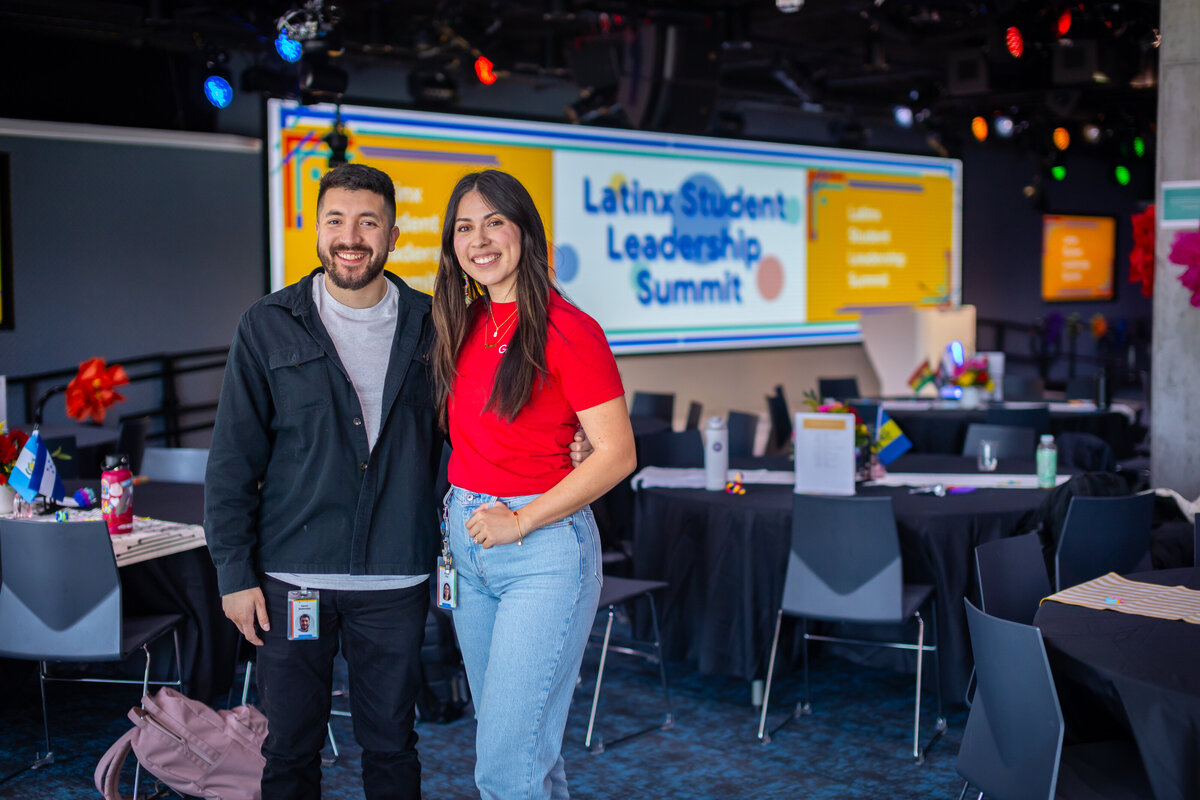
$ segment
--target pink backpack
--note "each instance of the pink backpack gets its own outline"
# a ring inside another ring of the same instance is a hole
[[[128,715],[136,726],[118,739],[101,758],[94,775],[95,785],[106,800],[122,800],[118,786],[121,770],[131,747],[143,768],[171,788],[186,795],[223,800],[260,800],[264,760],[259,750],[267,732],[267,720],[261,712],[251,706],[239,706],[231,710],[215,710],[168,687],[162,687],[154,697],[144,697],[144,706],[131,709]]]

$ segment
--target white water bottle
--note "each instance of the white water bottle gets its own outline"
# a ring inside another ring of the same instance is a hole
[[[722,491],[727,483],[728,461],[728,433],[724,419],[714,415],[708,420],[705,435],[705,489],[712,491]]]

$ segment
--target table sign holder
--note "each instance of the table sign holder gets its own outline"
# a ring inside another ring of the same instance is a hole
[[[855,495],[855,418],[853,414],[819,413],[797,412],[795,416],[795,481],[794,492],[801,493]]]

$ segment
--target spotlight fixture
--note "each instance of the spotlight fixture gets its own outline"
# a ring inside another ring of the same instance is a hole
[[[1095,124],[1088,124],[1083,126],[1082,133],[1085,141],[1092,145],[1099,143],[1102,134],[1099,126]]]
[[[998,114],[993,121],[993,127],[997,136],[1001,138],[1009,138],[1013,135],[1014,129],[1014,123],[1011,117],[1004,114]]]
[[[1055,147],[1060,151],[1065,151],[1070,145],[1070,135],[1065,127],[1059,126],[1052,131],[1052,140]]]
[[[229,72],[225,66],[227,56],[222,52],[209,55],[206,59],[203,84],[203,94],[210,104],[219,109],[223,109],[229,106],[232,101],[234,94]]]
[[[1022,57],[1024,48],[1024,38],[1019,27],[1015,26],[1010,26],[1006,29],[1005,36],[1005,44],[1009,52],[1012,57],[1018,59]]]
[[[975,116],[971,122],[971,132],[977,141],[982,142],[987,139],[989,126],[986,119],[981,116]]]
[[[1072,22],[1072,13],[1069,8],[1062,11],[1056,19],[1055,32],[1060,39],[1066,36],[1070,30]]]
[[[330,148],[329,167],[332,168],[348,162],[346,153],[349,143],[349,139],[341,122],[339,105],[336,112],[334,124],[331,130],[321,140]]]
[[[798,11],[804,6],[804,0],[776,0],[776,5],[779,11],[786,13],[793,13]]]
[[[289,39],[298,42],[305,42],[329,33],[340,20],[341,11],[336,3],[323,0],[306,0],[303,4],[292,8],[279,17],[276,24],[279,32],[287,35]]]
[[[896,124],[903,128],[912,128],[914,121],[914,112],[909,106],[901,105],[896,105],[893,109],[893,113]]]
[[[415,70],[409,73],[408,88],[415,103],[424,106],[444,106],[456,103],[459,98],[459,90],[457,82],[446,72],[441,70],[428,71],[424,70]]]

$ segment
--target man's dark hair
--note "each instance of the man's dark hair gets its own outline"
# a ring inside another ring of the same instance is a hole
[[[326,190],[337,188],[353,191],[370,191],[384,198],[386,210],[394,222],[396,212],[394,183],[386,173],[364,164],[349,163],[338,166],[324,174],[320,182],[316,208],[320,209]]]

